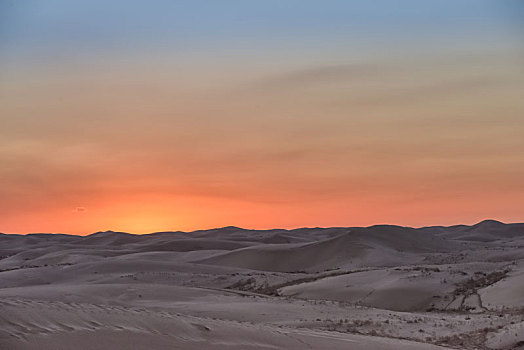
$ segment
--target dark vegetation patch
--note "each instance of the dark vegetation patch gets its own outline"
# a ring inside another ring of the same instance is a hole
[[[305,283],[312,282],[320,279],[355,273],[369,270],[365,270],[342,271],[337,271],[326,273],[295,279],[285,282],[278,284],[272,285],[264,284],[260,286],[256,286],[256,280],[253,278],[244,279],[236,282],[233,284],[227,287],[227,289],[231,289],[245,291],[249,291],[267,295],[272,296],[280,296],[278,290],[285,287]]]
[[[489,273],[475,273],[474,276],[459,284],[454,291],[454,296],[463,295],[469,295],[477,293],[477,290],[491,285],[497,282],[506,277],[510,270],[509,268],[505,268],[504,270],[496,271]]]

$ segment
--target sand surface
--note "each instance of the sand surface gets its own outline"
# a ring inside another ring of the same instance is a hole
[[[365,228],[308,228],[293,230],[247,230],[234,227],[192,232],[164,232],[138,236],[119,232],[101,232],[86,236],[36,234],[26,235],[0,235],[0,349],[407,349],[524,349],[524,224],[505,224],[490,220],[472,226],[430,227],[417,229],[384,225]]]

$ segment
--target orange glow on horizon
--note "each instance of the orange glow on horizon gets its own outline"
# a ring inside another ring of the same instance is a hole
[[[37,214],[14,216],[8,221],[4,220],[5,233],[34,233],[41,232],[77,234],[84,235],[99,231],[110,230],[141,234],[163,231],[189,231],[229,226],[236,226],[251,229],[262,229],[281,228],[290,229],[302,227],[367,226],[378,224],[395,224],[414,227],[436,225],[472,224],[487,218],[492,218],[507,222],[519,222],[519,211],[496,210],[497,204],[485,204],[472,209],[470,199],[458,199],[452,203],[441,201],[437,203],[414,202],[400,206],[387,202],[383,203],[370,201],[363,198],[352,201],[322,201],[307,207],[293,203],[269,203],[249,202],[211,198],[178,198],[149,195],[147,196],[127,197],[113,203],[100,204],[96,207],[86,207],[84,211],[79,212],[73,209],[58,209],[53,212],[42,212]],[[511,203],[517,209],[520,199]],[[449,211],[456,211],[456,215],[450,218]],[[10,224],[15,230],[9,230]]]

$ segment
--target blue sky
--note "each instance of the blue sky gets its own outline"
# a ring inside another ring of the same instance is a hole
[[[196,50],[218,50],[239,48],[254,51],[271,49],[272,45],[294,47],[323,48],[331,42],[333,46],[345,46],[359,51],[369,47],[373,52],[394,51],[396,45],[422,50],[444,50],[457,47],[477,49],[504,44],[518,44],[519,34],[517,23],[518,5],[517,1],[457,0],[425,1],[408,0],[356,1],[313,1],[309,0],[267,1],[201,1],[68,1],[64,0],[32,1],[17,1],[1,0],[2,23],[0,30],[0,43],[4,60],[30,59],[36,55],[51,59],[65,59],[83,54],[144,52],[150,50],[169,51],[173,53]]]

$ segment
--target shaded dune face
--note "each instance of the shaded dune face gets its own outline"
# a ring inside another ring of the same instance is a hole
[[[201,261],[203,263],[233,266],[258,270],[288,272],[307,270],[308,271],[316,271],[346,267],[362,267],[368,264],[372,266],[387,266],[395,263],[395,257],[404,256],[407,260],[414,253],[448,252],[457,249],[458,245],[452,241],[448,241],[435,235],[408,228],[384,225],[367,228],[361,228],[349,229],[337,236],[312,243],[298,244],[260,245],[230,252]]]
[[[199,261],[200,263],[233,266],[264,271],[273,271],[288,272],[299,271],[322,268],[326,269],[335,267],[347,260],[364,255],[369,247],[359,243],[347,234],[318,242],[298,244],[256,245],[256,246],[230,252],[204,260]]]
[[[137,349],[223,349],[346,349],[442,349],[446,347],[467,349],[516,347],[522,340],[518,334],[524,322],[524,225],[485,221],[471,226],[413,228],[385,225],[354,227],[253,230],[231,227],[191,232],[159,232],[146,235],[135,235],[122,232],[100,232],[87,236],[37,234],[25,235],[0,235],[0,349],[66,348]]]
[[[431,233],[420,231],[415,229],[396,226],[383,225],[366,228],[353,230],[349,233],[354,237],[366,242],[370,245],[376,245],[401,251],[417,253],[432,252],[444,252],[456,249],[457,245],[452,242],[447,241]]]

